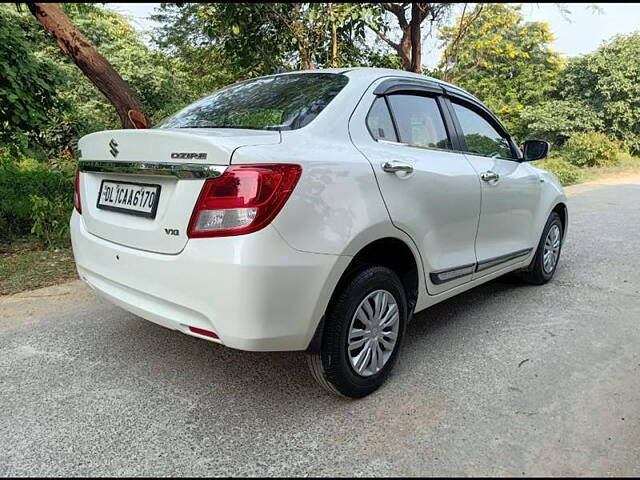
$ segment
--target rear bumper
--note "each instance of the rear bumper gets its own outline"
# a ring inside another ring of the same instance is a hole
[[[220,337],[218,342],[236,349],[257,351],[304,350],[311,340],[339,278],[352,257],[309,253],[291,249],[272,226],[246,236],[190,240],[183,251],[176,255],[157,254],[134,249],[106,241],[87,232],[81,216],[74,211],[71,220],[71,238],[79,276],[110,301],[141,317],[166,327],[200,338],[217,341],[190,331],[189,326],[213,331]]]

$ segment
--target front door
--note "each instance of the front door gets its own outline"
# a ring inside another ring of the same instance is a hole
[[[477,175],[464,154],[452,150],[450,136],[443,121],[441,100],[437,95],[415,94],[405,92],[375,98],[371,93],[367,93],[351,120],[350,131],[357,147],[370,161],[393,224],[405,232],[413,239],[421,254],[429,293],[437,294],[471,280],[476,261],[474,245],[480,211],[480,186]]]
[[[520,162],[505,132],[500,132],[497,126],[492,125],[489,116],[484,116],[482,111],[470,105],[464,105],[453,100],[451,104],[466,144],[467,157],[479,176],[482,192],[481,213],[476,242],[476,252],[478,265],[475,277],[479,277],[526,259],[535,247],[535,216],[540,199],[541,191],[540,176],[526,163]]]

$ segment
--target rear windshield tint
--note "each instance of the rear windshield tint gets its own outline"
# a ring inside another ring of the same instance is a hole
[[[300,128],[308,124],[323,110],[348,82],[347,77],[341,74],[319,73],[291,74],[267,77],[247,81],[227,87],[186,107],[159,124],[157,128],[244,128],[270,130],[291,130]]]

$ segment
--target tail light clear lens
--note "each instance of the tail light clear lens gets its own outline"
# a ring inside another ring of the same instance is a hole
[[[205,181],[191,218],[188,231],[189,238],[195,238],[240,235],[257,231],[268,225],[284,205],[297,183],[302,171],[301,166],[294,164],[250,164],[229,166],[221,177]]]
[[[79,170],[76,170],[75,174],[74,189],[74,206],[76,210],[77,210],[79,214],[82,214],[82,210],[80,192],[80,174]]]

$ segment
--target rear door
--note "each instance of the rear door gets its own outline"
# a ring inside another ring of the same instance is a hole
[[[398,89],[393,93],[376,96],[372,93],[378,84],[374,84],[360,104],[350,122],[350,131],[356,146],[370,161],[393,224],[411,236],[420,251],[426,276],[429,293],[436,294],[470,281],[476,261],[474,245],[479,215],[480,189],[477,175],[464,155],[453,150],[451,139],[444,120],[441,102],[438,94],[423,90]]]
[[[450,104],[456,128],[461,130],[461,138],[466,155],[479,177],[482,191],[481,212],[476,241],[476,252],[478,264],[474,278],[482,276],[523,260],[535,246],[530,243],[534,236],[535,220],[541,193],[540,177],[528,164],[520,161],[518,152],[508,134],[492,116],[480,106],[460,99],[452,98]]]
[[[80,154],[79,169],[83,221],[88,232],[106,240],[133,248],[159,253],[174,254],[181,252],[188,240],[187,229],[191,214],[205,179],[221,175],[229,164],[234,150],[245,145],[259,145],[280,143],[280,132],[237,129],[151,129],[147,130],[120,130],[100,132],[83,137],[79,143]]]

